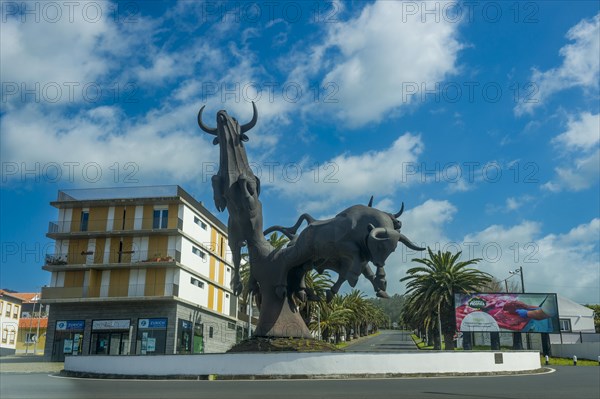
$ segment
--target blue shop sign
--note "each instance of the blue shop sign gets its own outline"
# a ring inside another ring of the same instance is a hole
[[[139,319],[138,326],[138,328],[143,329],[166,329],[167,327],[167,318],[152,318],[148,319]]]
[[[183,329],[191,329],[192,327],[192,323],[188,321],[182,320],[180,320]]]
[[[56,330],[58,331],[73,330],[84,330],[85,322],[84,320],[63,320],[61,321],[57,321],[56,324]]]

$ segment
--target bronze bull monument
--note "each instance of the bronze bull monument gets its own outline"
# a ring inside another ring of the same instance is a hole
[[[212,179],[215,205],[219,211],[228,210],[229,246],[233,254],[234,272],[231,283],[235,294],[239,295],[243,289],[240,277],[241,248],[247,246],[250,264],[250,289],[261,298],[259,321],[255,333],[259,337],[289,337],[310,338],[311,335],[292,298],[293,294],[306,299],[304,276],[309,270],[314,269],[321,273],[327,269],[337,273],[339,277],[326,296],[329,301],[346,280],[354,288],[361,274],[370,280],[378,297],[387,297],[384,266],[387,258],[396,248],[399,241],[413,250],[423,251],[400,232],[401,222],[397,219],[402,213],[404,206],[395,215],[372,208],[372,197],[368,206],[355,205],[326,220],[317,220],[307,214],[301,215],[296,224],[289,228],[274,226],[263,231],[262,205],[259,199],[260,181],[251,171],[243,143],[249,139],[246,132],[256,125],[258,114],[253,102],[253,119],[242,126],[223,109],[217,113],[217,128],[212,128],[205,125],[202,119],[203,106],[198,113],[198,124],[203,131],[215,136],[213,143],[220,146],[220,160],[219,171]],[[265,239],[265,234],[278,230],[291,239],[287,246],[277,250]],[[305,220],[308,226],[298,234],[298,229]],[[375,275],[369,265],[369,261],[377,267]]]

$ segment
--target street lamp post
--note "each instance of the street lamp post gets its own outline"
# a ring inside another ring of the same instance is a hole
[[[523,270],[522,266],[519,266],[519,269],[518,269],[508,272],[512,275],[519,274],[521,281],[521,293],[525,293],[524,281]],[[514,334],[513,332],[513,349],[522,349],[522,342],[520,333],[515,332]],[[529,334],[526,334],[527,342],[527,348],[529,349],[531,346],[530,338]]]
[[[513,271],[509,271],[510,274],[513,275],[518,274],[520,275],[521,283],[521,292],[524,293],[525,293],[524,281],[522,265],[521,267],[520,265],[519,269],[517,269]]]

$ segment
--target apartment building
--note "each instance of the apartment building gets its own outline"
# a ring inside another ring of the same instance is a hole
[[[20,313],[21,313],[22,300],[11,292],[0,289],[0,355],[11,355],[15,354],[16,348],[16,341],[18,333]]]
[[[226,226],[179,186],[153,186],[98,189],[59,190],[57,201],[50,202],[58,211],[58,220],[50,222],[47,236],[55,240],[55,253],[48,254],[43,268],[51,273],[51,284],[42,289],[42,303],[50,305],[45,354],[53,360],[63,360],[65,355],[186,354],[224,352],[242,336],[242,327],[237,318],[237,300],[230,288],[232,269],[231,257],[228,251]]]

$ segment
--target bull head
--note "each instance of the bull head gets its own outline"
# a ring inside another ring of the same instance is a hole
[[[371,224],[369,224],[369,234],[367,238],[367,244],[371,257],[372,263],[379,267],[383,267],[387,258],[395,249],[399,241],[409,248],[416,251],[422,251],[426,248],[419,247],[412,242],[398,230],[393,230],[382,227],[375,227]]]
[[[253,116],[250,122],[240,126],[236,119],[228,116],[227,112],[223,110],[218,111],[217,116],[217,127],[215,128],[208,127],[202,120],[202,115],[205,105],[200,109],[197,118],[199,127],[204,131],[209,134],[216,136],[212,143],[215,145],[219,144],[222,133],[225,128],[232,132],[239,132],[239,139],[244,142],[248,141],[249,139],[245,133],[254,127],[257,121],[257,111],[255,103],[252,101],[253,111]]]

